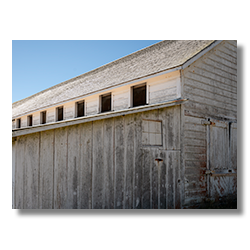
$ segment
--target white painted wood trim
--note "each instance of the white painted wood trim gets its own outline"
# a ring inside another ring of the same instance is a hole
[[[114,94],[115,93],[111,92],[111,111],[114,111]]]
[[[149,104],[149,88],[150,84],[149,86],[148,82],[146,82],[146,104]]]
[[[112,92],[112,90],[117,88],[132,84],[135,84],[142,81],[145,81],[153,77],[161,76],[161,75],[175,71],[182,69],[182,68],[180,65],[179,67],[175,67],[158,73],[154,73],[148,76],[147,76],[133,80],[123,83],[116,85],[112,87],[101,89],[98,91],[89,93],[85,95],[79,96],[75,98],[68,99],[64,101],[58,103],[54,103],[53,105],[44,106],[37,109],[31,110],[18,115],[19,116],[13,116],[12,119],[13,119],[32,113],[42,110],[54,107],[55,106],[61,106],[69,102],[76,101],[80,99],[84,99],[87,97],[93,96],[94,95],[101,94],[105,91],[106,92]]]

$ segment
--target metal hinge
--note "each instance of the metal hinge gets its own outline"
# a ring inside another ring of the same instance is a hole
[[[208,174],[213,174],[215,172],[208,169],[207,169],[205,173],[205,174],[210,175]]]
[[[201,120],[201,124],[204,125],[215,125],[215,123],[211,121],[210,122],[210,118],[205,119],[207,120]]]
[[[201,124],[204,125],[211,125],[211,121],[205,120],[201,120]]]

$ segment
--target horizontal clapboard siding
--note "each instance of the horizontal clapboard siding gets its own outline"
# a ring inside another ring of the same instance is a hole
[[[206,194],[206,180],[205,176],[207,147],[206,146],[206,130],[205,126],[201,125],[201,118],[189,116],[185,116],[184,123],[184,155],[183,153],[185,168],[185,203],[189,203],[191,204],[200,201],[202,197]]]
[[[206,177],[205,173],[207,161],[207,127],[200,123],[206,118],[213,117],[222,119],[228,117],[237,118],[237,43],[234,41],[224,41],[183,71],[183,91],[185,98],[189,98],[189,102],[184,105],[184,119],[183,160],[185,167],[185,204],[194,204],[201,201],[206,197]]]
[[[126,89],[122,91],[114,91],[113,96],[113,110],[120,110],[127,109],[130,105],[129,101],[130,93],[130,89]]]
[[[86,101],[86,115],[90,115],[97,114],[99,111],[99,102],[98,98],[94,98],[96,99],[93,99]]]

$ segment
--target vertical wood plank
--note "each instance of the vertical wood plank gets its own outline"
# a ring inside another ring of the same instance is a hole
[[[103,140],[104,145],[103,149],[104,149],[103,153],[103,157],[104,165],[103,163],[104,171],[104,191],[105,189],[104,198],[104,207],[105,209],[109,209],[114,208],[114,189],[113,182],[114,184],[113,171],[113,153],[114,155],[113,148],[113,129],[114,131],[113,123],[114,118],[110,118],[112,119],[106,119],[104,122],[104,129]]]
[[[142,208],[142,158],[142,145],[141,141],[142,135],[142,113],[138,113],[134,115],[134,121],[135,125],[134,130],[135,128],[134,141],[134,179],[133,183],[134,183],[133,203],[133,207],[134,209],[138,209]]]
[[[80,170],[80,208],[84,209],[88,209],[92,208],[92,170],[93,152],[92,147],[93,149],[93,122],[88,122],[90,123],[80,124],[81,141],[80,145],[81,149]]]
[[[167,208],[172,209],[174,208],[174,153],[172,152],[168,152],[167,170],[167,180],[168,178],[167,191],[168,201]]]
[[[152,209],[158,209],[159,207],[158,201],[159,197],[158,186],[159,188],[159,172],[161,167],[161,163],[154,159],[158,159],[159,157],[157,150],[153,150],[154,152],[152,156],[151,154],[151,161],[153,162],[152,167],[152,171],[151,169],[152,175]]]
[[[173,150],[180,149],[180,106],[178,105],[170,108],[166,108],[165,111],[166,119],[165,124],[166,128],[165,133],[166,131],[165,141],[166,149],[169,150]]]
[[[68,169],[67,162],[67,149],[68,145],[67,144],[67,140],[68,134],[67,127],[63,128],[59,128],[55,130],[55,149],[54,170],[55,179],[54,177],[55,184],[54,193],[54,207],[55,209],[66,208],[67,206],[68,184],[68,175],[67,177],[68,172],[67,167]]]
[[[35,208],[39,208],[38,203],[39,181],[39,133],[35,133],[27,136],[26,140],[25,155],[25,178],[26,178],[25,182],[24,197],[25,199],[24,208],[30,209]]]
[[[180,152],[176,151],[175,153],[174,160],[175,179],[174,181],[175,189],[174,187],[175,195],[175,203],[174,205],[176,209],[180,209],[181,207],[181,192],[180,175]]]
[[[74,125],[76,126],[69,126],[68,129],[68,191],[67,204],[68,208],[70,208],[77,209],[79,204],[78,199],[79,201],[79,174],[80,152],[80,130],[78,125]]]
[[[16,170],[15,177],[16,175],[15,184],[15,208],[18,209],[23,209],[24,207],[24,188],[25,164],[25,154],[26,140],[26,136],[21,136],[17,138],[16,145]]]
[[[47,209],[52,209],[53,207],[53,188],[54,182],[53,178],[54,172],[53,170],[54,166],[54,157],[53,159],[54,151],[54,130],[47,130],[49,131],[45,131],[41,132],[40,143],[40,197],[39,195],[40,203],[40,208]]]
[[[125,178],[125,202],[125,208],[130,210],[133,206],[133,175],[134,155],[134,116],[132,115],[127,115],[129,116],[125,116],[125,134],[124,138],[125,158],[125,173],[126,171]]]
[[[124,198],[124,119],[122,115],[121,117],[119,117],[115,118],[115,188],[114,192],[115,196],[115,209],[119,209],[123,208]]]
[[[143,168],[143,172],[142,176],[143,176],[142,186],[143,184],[142,201],[142,208],[145,209],[150,209],[151,207],[151,181],[152,163],[151,165],[152,159],[152,153],[150,149],[144,149],[143,152],[143,159],[142,164]]]
[[[231,168],[236,170],[237,168],[237,123],[232,123],[231,125],[230,142],[230,152]]]
[[[93,198],[92,208],[96,209],[100,209],[103,208],[104,187],[104,168],[103,163],[104,165],[103,158],[103,120],[101,120],[95,122],[93,128],[93,172],[92,179],[93,177],[92,190],[92,200]]]
[[[159,163],[162,165],[160,165],[159,182],[159,191],[160,201],[159,208],[162,209],[166,209],[166,173],[167,157],[167,153],[166,151],[162,151],[161,153],[160,151],[160,158],[164,160],[163,161]]]

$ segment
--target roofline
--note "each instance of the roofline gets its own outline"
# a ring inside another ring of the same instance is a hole
[[[161,71],[139,78],[135,79],[125,82],[123,82],[113,86],[104,88],[97,91],[91,92],[87,94],[64,100],[64,101],[59,102],[51,104],[46,106],[40,107],[38,109],[30,110],[28,111],[15,116],[12,116],[12,119],[15,119],[22,116],[32,113],[44,110],[45,109],[46,109],[67,103],[67,102],[74,101],[88,97],[95,94],[99,94],[105,91],[113,90],[114,89],[118,87],[121,87],[138,82],[139,81],[145,81],[152,77],[156,77],[161,75],[182,69],[179,65],[178,67],[176,67]]]
[[[91,70],[79,75],[62,82],[59,83],[43,90],[39,92],[25,98],[17,101],[13,103],[12,104],[12,105],[22,101],[30,98],[39,94],[44,93],[44,92],[52,89],[59,85],[63,85],[69,82],[70,81],[75,80],[80,77],[85,76],[83,75],[88,74],[108,65],[116,62],[117,61],[132,55],[146,49],[156,45],[157,44],[164,42],[166,40],[162,40],[162,41],[155,43],[149,46],[145,47],[127,55],[121,57],[113,61],[109,62]]]
[[[195,61],[197,60],[209,51],[222,42],[224,40],[217,40],[215,41],[206,47],[191,58],[186,61],[186,62],[182,64],[182,69],[184,69],[194,62]]]
[[[28,127],[17,129],[12,130],[12,137],[15,137],[28,134],[59,128],[78,124],[94,121],[98,120],[111,118],[130,114],[142,112],[157,109],[168,107],[172,106],[179,105],[188,101],[188,99],[185,99],[179,98],[177,99],[176,99],[165,102],[149,105],[139,106],[141,107],[135,107],[127,109],[117,111],[113,111],[105,113],[101,113],[93,115],[76,118],[44,124],[35,125],[31,127]]]
[[[74,101],[80,99],[85,98],[91,95],[100,93],[107,90],[111,90],[115,88],[124,86],[130,84],[132,84],[138,81],[144,81],[153,76],[157,76],[179,70],[183,70],[191,64],[216,46],[224,40],[216,40],[195,55],[191,58],[181,64],[179,64],[171,68],[153,73],[140,78],[138,78],[125,82],[120,83],[111,87],[104,88],[97,91],[91,92],[87,94],[68,99],[64,100],[64,101],[45,106],[19,114],[15,116],[12,116],[13,119],[35,112],[37,112],[55,106],[64,104],[70,101]],[[128,55],[115,60],[109,63],[103,65],[97,68],[87,72],[83,74],[60,83],[53,86],[37,93],[28,97],[13,103],[12,104],[12,105],[25,100],[42,93],[46,91],[50,90],[61,84],[65,84],[82,76],[89,73],[99,69],[110,64],[127,57],[138,52],[146,49],[160,43],[164,42],[165,40],[159,42],[134,52]]]

